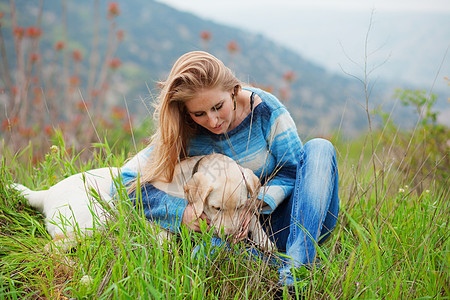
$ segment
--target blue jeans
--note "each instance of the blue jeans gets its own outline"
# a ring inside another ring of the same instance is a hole
[[[269,215],[261,215],[261,221],[265,229],[280,251],[285,251],[288,258],[279,266],[280,284],[290,285],[295,282],[290,268],[308,267],[315,262],[316,252],[316,246],[327,238],[336,225],[339,208],[338,185],[338,173],[335,149],[329,141],[322,139],[314,139],[307,142],[299,152],[295,188],[290,198],[284,201]]]

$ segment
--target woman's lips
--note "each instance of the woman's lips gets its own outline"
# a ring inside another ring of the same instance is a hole
[[[213,128],[212,127],[213,131],[215,131],[220,130],[222,127],[223,123],[220,124],[220,125]]]

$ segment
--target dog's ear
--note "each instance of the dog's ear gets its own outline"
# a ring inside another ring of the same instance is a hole
[[[259,191],[260,186],[260,182],[258,178],[253,172],[253,171],[247,168],[243,168],[243,172],[245,180],[246,185],[248,190],[249,190],[249,194],[253,196],[254,195]]]
[[[213,188],[209,185],[207,180],[204,174],[200,173],[195,173],[188,181],[184,187],[185,194],[186,198],[193,208],[195,214],[198,218],[202,213],[204,208],[204,204],[208,196]]]

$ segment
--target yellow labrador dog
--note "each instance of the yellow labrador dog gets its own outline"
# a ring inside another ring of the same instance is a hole
[[[215,229],[215,233],[219,235],[223,232],[226,236],[238,233],[241,229],[242,220],[247,216],[249,220],[249,231],[254,242],[265,250],[272,251],[276,249],[262,228],[255,214],[257,210],[256,199],[260,185],[258,179],[251,170],[239,166],[232,158],[219,154],[212,155],[192,157],[182,161],[176,166],[172,182],[167,183],[160,180],[151,182],[155,187],[173,196],[187,199],[192,206],[196,215],[199,216],[204,212]],[[51,187],[47,190],[33,191],[20,184],[13,184],[14,188],[21,191],[31,206],[41,211],[46,218],[46,228],[54,240],[64,249],[68,249],[74,246],[75,241],[73,233],[75,227],[87,233],[94,227],[94,222],[98,228],[107,221],[108,216],[105,204],[114,207],[112,191],[114,180],[119,174],[120,168],[102,168],[88,171],[70,176]]]

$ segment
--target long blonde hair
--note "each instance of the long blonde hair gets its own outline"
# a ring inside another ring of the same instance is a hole
[[[149,146],[153,148],[149,159],[140,178],[141,183],[149,182],[157,178],[168,182],[172,181],[175,165],[187,156],[189,139],[193,136],[198,128],[186,111],[185,103],[195,97],[200,90],[208,89],[221,88],[225,91],[232,91],[237,95],[242,86],[241,82],[236,78],[230,69],[225,66],[223,62],[207,52],[199,51],[194,51],[182,55],[174,64],[166,81],[159,83],[161,90],[155,106],[154,118],[159,126],[152,138]],[[131,190],[136,188],[136,184],[132,184]]]

